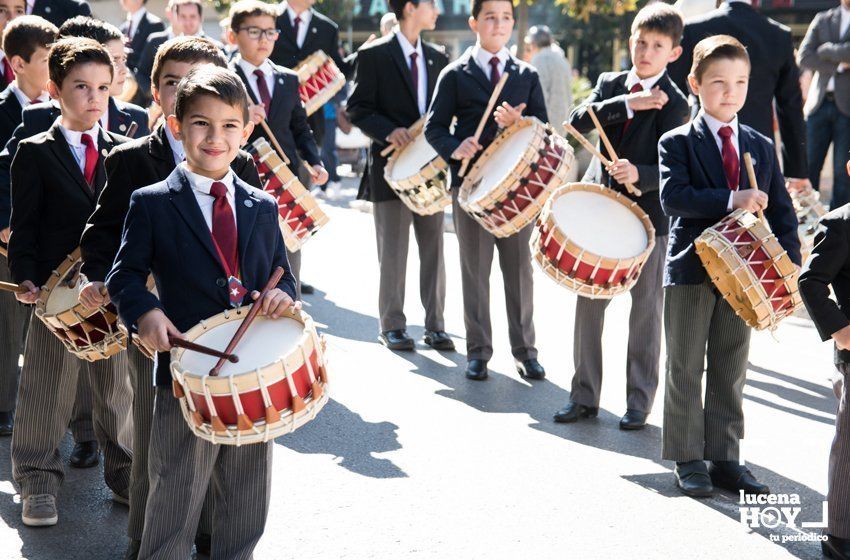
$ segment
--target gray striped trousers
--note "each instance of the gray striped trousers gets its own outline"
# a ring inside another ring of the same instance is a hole
[[[843,385],[836,418],[836,434],[832,444],[829,461],[828,516],[827,532],[831,535],[845,539],[850,539],[850,386],[850,364],[839,364],[838,368],[843,374]]]
[[[0,411],[7,412],[14,411],[17,391],[19,371],[19,357],[23,350],[23,340],[25,324],[29,317],[30,308],[18,303],[12,292],[0,292]],[[5,258],[0,256],[0,281],[11,282],[11,275]]]

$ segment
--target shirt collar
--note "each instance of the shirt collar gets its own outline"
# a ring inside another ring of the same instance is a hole
[[[499,58],[500,67],[504,68],[507,62],[510,57],[510,53],[507,48],[503,47],[496,53],[492,53],[480,47],[477,43],[472,50],[472,55],[478,63],[481,68],[486,70],[490,70],[490,61],[494,55]]]
[[[60,115],[59,127],[69,145],[78,148],[83,148],[85,147],[81,140],[83,134],[89,134],[93,139],[96,150],[98,146],[99,130],[100,126],[98,121],[91,129],[82,132],[67,129],[62,123]]]
[[[13,92],[18,99],[23,109],[27,107],[31,104],[31,101],[22,90],[18,87],[16,82],[13,82],[10,86]],[[46,103],[50,101],[50,97],[48,92],[42,91],[38,97],[36,98],[38,102]]]
[[[146,12],[146,8],[144,6],[133,13],[128,15],[127,20],[131,23],[130,29],[135,31],[138,27],[141,20],[144,16]]]
[[[732,138],[734,139],[738,137],[739,127],[737,114],[730,123],[725,123],[715,118],[708,114],[703,110],[698,113],[702,116],[714,136],[719,137],[718,132],[721,127],[726,126],[731,126],[733,133]]]
[[[185,155],[184,150],[182,145],[182,141],[176,139],[173,135],[168,125],[164,123],[164,128],[167,139],[172,152],[176,159],[181,162],[185,159]]]
[[[419,54],[419,58],[422,59],[422,41],[420,36],[417,41],[417,45],[414,47],[403,33],[396,31],[395,34],[400,44],[404,54],[405,59],[409,59],[410,55],[415,52]]]
[[[300,17],[301,22],[300,24],[305,26],[309,25],[312,15],[312,9],[308,9],[301,13],[302,14],[297,14],[288,4],[286,10],[289,15],[290,21],[294,26],[295,17]]]
[[[631,90],[634,85],[640,83],[644,91],[651,90],[666,72],[666,68],[656,75],[642,79],[637,75],[636,69],[633,66],[628,73],[625,84],[627,90]]]
[[[236,61],[247,77],[248,76],[252,76],[257,69],[261,70],[267,77],[270,76],[273,70],[270,60],[267,57],[260,66],[256,66],[245,60],[238,53],[236,56]]]
[[[211,196],[210,193],[213,182],[216,182],[217,180],[198,174],[194,173],[189,170],[187,165],[183,162],[181,167],[190,183],[192,189]],[[234,182],[232,170],[228,169],[227,173],[223,178],[217,181],[225,184],[229,196],[234,196]]]

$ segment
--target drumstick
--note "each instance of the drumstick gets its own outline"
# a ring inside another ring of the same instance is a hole
[[[408,133],[414,136],[413,131],[421,127],[425,117],[422,117],[419,119],[409,127],[407,129]],[[381,157],[386,157],[393,152],[396,148],[395,144],[391,144],[383,149],[380,153]]]
[[[509,76],[509,72],[505,71],[496,85],[490,98],[484,113],[479,123],[473,138],[477,143],[494,108],[500,94]],[[464,159],[458,176],[462,177],[465,175],[470,159]]]
[[[173,346],[178,347],[230,361],[232,363],[237,363],[239,360],[238,355],[225,353],[208,347],[169,335],[168,337],[169,343]]]
[[[750,184],[750,188],[758,190],[758,187],[755,173],[751,155],[749,152],[744,152],[744,160],[746,169]],[[768,228],[769,225],[765,218],[763,210],[759,210],[758,213],[759,218]]]
[[[588,140],[573,126],[568,121],[564,121],[562,124],[568,133],[574,137],[580,144],[594,156],[598,158],[606,167],[612,165],[612,162],[599,151],[594,144],[593,144]]]
[[[270,279],[251,308],[247,315],[238,328],[236,332],[224,351],[225,354],[231,354],[236,346],[238,344],[248,328],[254,320],[260,309],[262,300],[268,292],[277,285],[284,273],[283,268],[278,266],[275,269]],[[210,371],[209,376],[217,376],[226,359],[220,357],[218,361]]]
[[[18,284],[11,283],[7,282],[0,282],[0,290],[5,291],[16,293],[26,293],[30,290]]]
[[[590,104],[587,104],[587,111],[593,122],[598,132],[600,139],[605,146],[613,161],[619,159],[615,151],[602,126]],[[625,186],[628,192],[636,196],[640,196],[643,194],[631,183],[625,183]]]
[[[8,257],[8,252],[6,247],[0,246],[0,255],[2,255],[4,257]]]
[[[134,133],[135,133],[138,128],[138,123],[134,121],[133,121],[128,128],[125,136],[131,138],[133,138]]]

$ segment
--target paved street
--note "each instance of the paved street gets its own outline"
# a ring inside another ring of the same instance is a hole
[[[328,342],[333,399],[314,422],[275,443],[272,511],[256,556],[259,560],[364,559],[553,559],[574,558],[707,559],[737,557],[755,559],[820,558],[819,543],[802,540],[819,529],[788,527],[748,529],[741,524],[737,495],[721,494],[710,500],[694,500],[677,494],[669,463],[660,461],[663,382],[647,430],[633,433],[621,432],[616,425],[625,408],[624,372],[629,298],[621,295],[609,308],[605,343],[606,373],[600,418],[574,425],[555,425],[551,414],[568,401],[572,367],[572,337],[575,297],[535,270],[535,321],[541,362],[547,369],[547,381],[530,383],[516,375],[509,350],[503,292],[497,266],[492,278],[492,304],[496,350],[488,382],[471,382],[462,377],[464,339],[457,244],[454,234],[445,235],[448,278],[447,327],[461,351],[441,354],[419,343],[416,352],[390,352],[377,344],[377,265],[372,217],[341,200],[326,206],[332,222],[305,246],[303,277],[318,290],[306,298],[307,310],[321,325]],[[828,451],[833,432],[835,400],[829,383],[831,348],[820,342],[810,321],[796,317],[785,321],[775,334],[754,333],[745,398],[747,434],[743,449],[754,473],[777,493],[798,494],[802,509],[796,521],[821,521],[826,485]],[[97,469],[69,472],[59,497],[60,524],[52,529],[31,529],[21,526],[19,500],[11,481],[8,438],[0,440],[0,559],[119,559],[125,547],[126,508],[114,505]],[[418,261],[410,258],[407,288],[409,332],[421,338],[424,315],[418,302]]]

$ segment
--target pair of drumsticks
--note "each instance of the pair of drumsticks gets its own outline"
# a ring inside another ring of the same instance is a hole
[[[261,126],[271,142],[273,146],[283,161],[287,166],[291,163],[278,141],[276,137],[268,125],[266,118],[260,121]],[[314,168],[305,160],[301,160],[302,164],[308,172],[314,179],[318,175]]]

